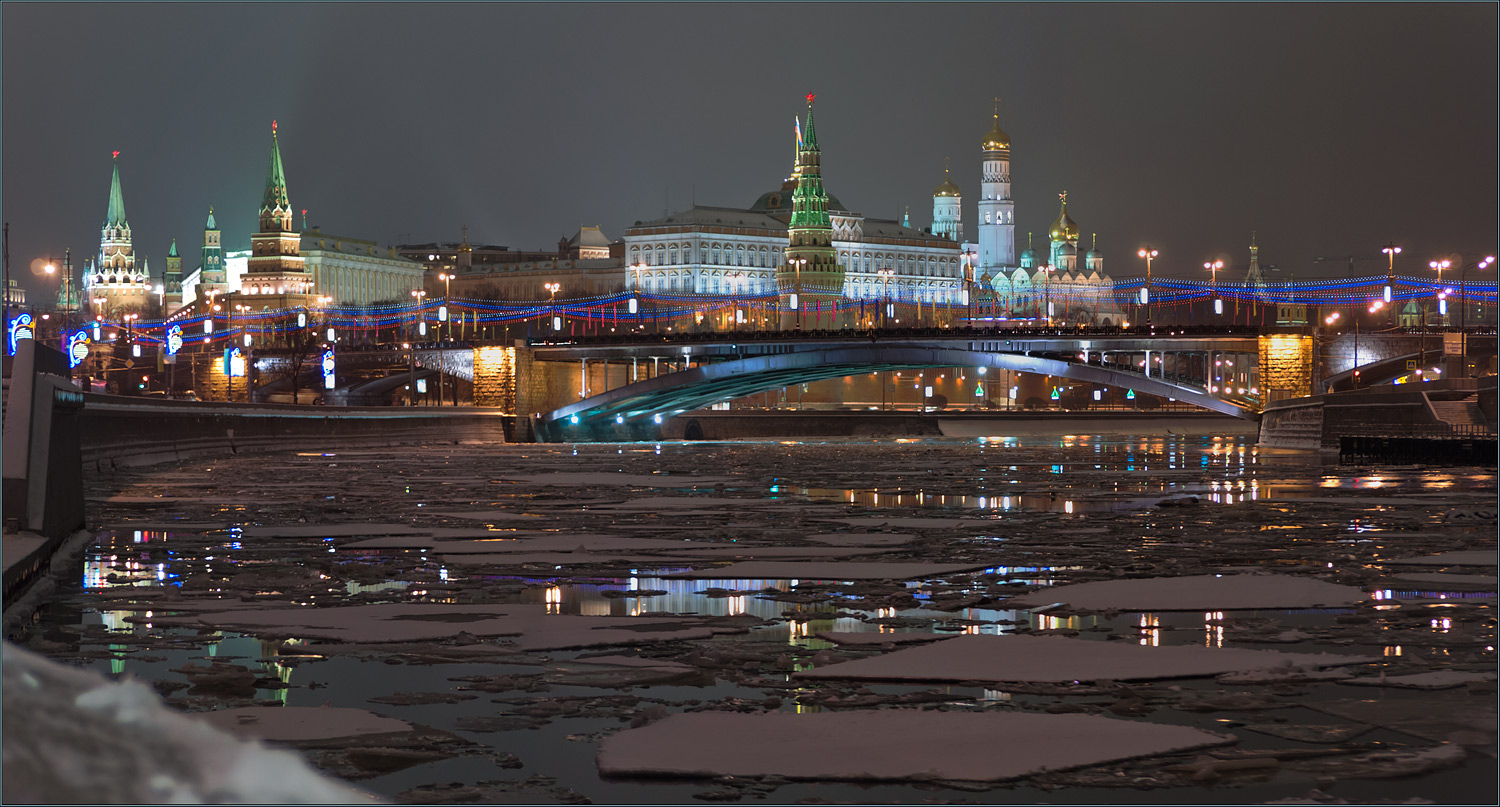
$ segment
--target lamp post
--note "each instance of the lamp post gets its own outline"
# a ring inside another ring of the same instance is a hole
[[[1146,325],[1150,326],[1153,320],[1152,315],[1152,305],[1150,299],[1150,289],[1152,281],[1152,260],[1159,255],[1159,251],[1148,245],[1138,250],[1138,256],[1145,259],[1147,268],[1146,284],[1142,292],[1142,301],[1147,307]]]
[[[1384,288],[1383,297],[1383,302],[1390,304],[1393,302],[1394,266],[1394,256],[1402,251],[1400,246],[1393,243],[1389,243],[1382,248],[1382,253],[1387,254],[1388,258],[1388,273],[1387,282]],[[1391,314],[1394,315],[1394,306]]]
[[[1219,268],[1223,268],[1223,260],[1216,260],[1204,263],[1204,268],[1211,272],[1211,289],[1214,296],[1214,311],[1215,315],[1222,315],[1223,306],[1222,299],[1217,296],[1216,273]]]
[[[890,282],[894,275],[894,271],[889,269],[878,269],[875,274],[883,280],[882,328],[888,328],[891,308],[890,293]]]
[[[742,284],[744,280],[744,274],[739,271],[735,271],[728,276],[730,284],[731,304],[733,310],[732,317],[732,326],[731,330],[739,332],[740,312],[737,298]]]
[[[1052,304],[1050,300],[1050,286],[1052,274],[1055,272],[1055,268],[1049,264],[1044,264],[1038,269],[1044,272],[1046,277],[1045,287],[1045,311],[1046,315],[1045,320],[1047,326],[1050,327],[1052,323]]]
[[[1482,271],[1495,262],[1495,256],[1488,256],[1481,261],[1464,266],[1460,272],[1460,289],[1459,294],[1460,322],[1461,360],[1464,374],[1467,374],[1467,343],[1466,322],[1466,309],[1467,301],[1465,295],[1465,283],[1467,271],[1472,267]]]
[[[560,284],[554,282],[544,284],[544,288],[549,291],[550,295],[549,302],[550,317],[552,321],[551,324],[553,331],[560,331],[561,324],[556,314],[555,303],[555,295],[560,288]]]
[[[807,259],[803,258],[789,259],[788,263],[794,267],[795,273],[795,290],[792,296],[792,304],[796,312],[796,328],[799,332],[802,327],[802,290],[800,280],[800,273],[802,266],[807,263]]]

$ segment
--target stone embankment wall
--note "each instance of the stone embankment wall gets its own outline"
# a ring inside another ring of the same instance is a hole
[[[1487,415],[1493,425],[1495,390],[1492,377],[1483,387],[1476,387],[1476,381],[1468,379],[1369,388],[1288,399],[1269,404],[1262,414],[1259,445],[1275,448],[1338,450],[1341,437],[1353,435],[1407,435],[1425,430],[1445,431],[1449,425],[1438,418],[1430,401],[1459,400],[1478,392],[1481,412],[1487,400],[1490,409]]]
[[[499,410],[484,408],[398,407],[338,408],[267,404],[206,403],[88,394],[79,421],[79,435],[85,467],[148,464],[195,456],[225,455],[254,450],[335,450],[340,448],[446,441],[504,441],[504,416]]]

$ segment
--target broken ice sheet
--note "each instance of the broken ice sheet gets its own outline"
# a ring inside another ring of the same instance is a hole
[[[239,737],[254,737],[271,741],[296,742],[411,731],[415,727],[405,721],[378,715],[364,709],[337,707],[303,707],[283,706],[278,708],[264,707],[250,707],[218,710],[194,715],[228,734]]]
[[[1057,715],[1016,712],[961,712],[886,709],[805,714],[704,712],[674,714],[648,726],[620,732],[603,740],[597,758],[600,773],[607,776],[776,776],[805,780],[924,780],[995,781],[1018,778],[1044,769],[1057,770],[1233,743],[1233,737],[1192,728],[1083,715]],[[1004,737],[1025,741],[1007,742],[1003,754],[994,745]]]
[[[507,636],[520,650],[553,649],[705,638],[730,629],[709,626],[698,617],[595,617],[549,614],[545,604],[472,605],[466,604],[376,604],[320,608],[266,608],[157,618],[163,624],[208,625],[221,629],[233,629],[258,635],[287,635],[340,642],[405,642],[455,637],[463,632],[475,636]]]
[[[1383,561],[1384,565],[1458,566],[1497,566],[1497,551],[1492,550],[1465,550],[1453,551],[1427,556],[1402,558]]]
[[[932,577],[987,568],[987,563],[957,564],[854,562],[794,562],[748,561],[717,568],[705,569],[663,576],[668,579],[689,578],[730,579],[780,579],[841,581],[846,580],[903,580]]]
[[[1466,672],[1455,670],[1444,670],[1429,672],[1391,676],[1385,675],[1354,678],[1339,682],[1349,685],[1420,689],[1449,689],[1467,685],[1472,682],[1495,681],[1495,675],[1486,673]]]
[[[1360,588],[1329,583],[1313,578],[1271,574],[1249,574],[1209,575],[1108,580],[1047,588],[1008,599],[1006,607],[1035,607],[1063,602],[1073,609],[1132,611],[1194,611],[1333,607],[1356,604],[1368,597]]]
[[[1378,657],[1331,654],[1284,653],[1276,651],[1202,647],[1185,645],[1153,647],[1130,644],[1046,636],[968,635],[872,657],[795,673],[793,678],[937,681],[1062,682],[1097,680],[1141,680],[1214,675],[1248,670],[1345,665],[1377,661]]]
[[[558,472],[526,475],[508,475],[501,478],[503,482],[520,483],[532,486],[626,486],[652,488],[681,488],[708,487],[733,481],[732,477],[694,476],[663,474],[631,474],[619,472]]]

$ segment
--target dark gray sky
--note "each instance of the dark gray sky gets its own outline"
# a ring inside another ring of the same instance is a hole
[[[1196,277],[1216,255],[1243,265],[1252,228],[1258,231],[1263,260],[1302,277],[1344,273],[1314,256],[1372,254],[1392,238],[1407,247],[1397,267],[1415,275],[1432,255],[1480,256],[1496,244],[1497,20],[1495,4],[701,4],[5,4],[0,15],[0,167],[14,276],[39,289],[27,270],[34,259],[73,247],[76,267],[97,250],[115,148],[135,244],[159,275],[172,237],[195,269],[206,208],[214,204],[227,249],[248,248],[264,181],[272,118],[278,121],[291,201],[325,231],[391,243],[455,239],[466,223],[473,241],[545,249],[583,224],[598,224],[614,239],[630,224],[691,203],[745,207],[788,174],[793,153],[792,119],[814,91],[826,187],[850,207],[873,217],[896,218],[910,205],[913,225],[926,226],[946,155],[964,195],[964,235],[973,238],[982,136],[996,95],[1011,143],[1018,232],[1046,232],[1063,189],[1086,241],[1096,232],[1111,275],[1143,274],[1135,249],[1147,242],[1161,250],[1157,274]],[[1369,261],[1355,265],[1362,275],[1384,271]]]

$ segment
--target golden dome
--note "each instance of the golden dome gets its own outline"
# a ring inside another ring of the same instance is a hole
[[[960,189],[949,179],[947,169],[945,169],[945,178],[942,184],[936,187],[933,193],[933,197],[961,197]]]
[[[1061,209],[1059,215],[1049,227],[1049,237],[1052,242],[1077,242],[1079,233],[1077,225],[1068,215],[1066,207],[1066,192],[1062,192],[1061,197]]]
[[[1004,151],[1010,148],[1010,137],[998,126],[998,114],[995,114],[993,126],[984,136],[982,146],[982,151]]]

